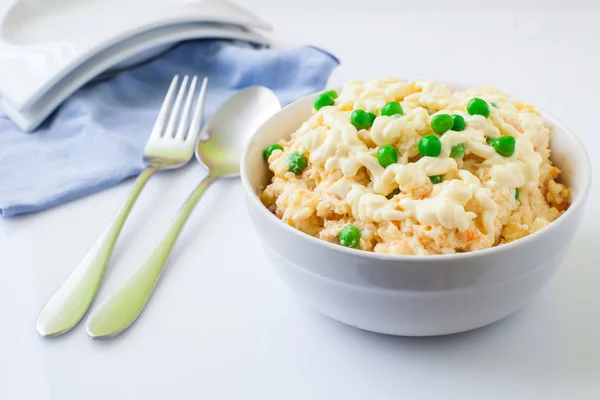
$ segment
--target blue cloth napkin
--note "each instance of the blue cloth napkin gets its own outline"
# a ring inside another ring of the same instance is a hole
[[[32,133],[22,133],[0,110],[0,215],[6,217],[42,210],[104,189],[140,172],[143,168],[142,155],[144,147],[171,79],[176,74],[207,76],[209,80],[206,104],[205,117],[209,118],[216,108],[239,89],[253,85],[264,85],[274,90],[283,105],[324,88],[332,72],[339,63],[334,56],[310,46],[288,49],[275,49],[257,48],[247,43],[222,40],[199,40],[181,43],[156,59],[128,70],[118,72],[107,78],[86,85],[65,102],[42,127]]]

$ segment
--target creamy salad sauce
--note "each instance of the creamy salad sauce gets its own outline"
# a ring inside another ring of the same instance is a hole
[[[280,143],[284,150],[274,150],[267,160],[274,175],[272,182],[260,195],[266,206],[286,223],[325,240],[336,242],[342,229],[349,224],[357,226],[361,231],[359,248],[384,253],[409,254],[437,254],[468,251],[489,247],[527,235],[556,219],[567,206],[568,190],[555,181],[559,172],[549,161],[549,129],[533,107],[513,100],[492,88],[455,91],[445,84],[426,81],[401,81],[394,79],[378,79],[369,81],[351,81],[345,85],[333,105],[322,107],[287,140]],[[449,130],[440,135],[432,132],[431,119],[440,114],[460,115],[466,123],[463,130]],[[442,150],[438,156],[422,156],[418,147],[422,137],[433,134],[439,138]],[[514,152],[509,156],[500,155],[488,141],[510,135],[515,138]],[[377,116],[368,129],[357,129],[351,121],[352,112],[358,109],[373,113]],[[377,150],[383,146],[394,146],[398,155],[398,162],[384,167],[378,159]],[[300,175],[289,171],[289,156],[292,152],[306,155],[309,164]],[[467,105],[475,96],[489,103],[489,116],[469,114]],[[393,100],[401,105],[404,114],[381,115],[382,108]],[[464,144],[464,155],[452,157],[452,148]],[[432,176],[441,176],[441,182],[432,184]]]

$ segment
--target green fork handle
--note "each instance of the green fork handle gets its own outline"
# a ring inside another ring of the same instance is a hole
[[[55,336],[66,332],[73,328],[83,318],[94,298],[99,286],[107,263],[113,250],[116,241],[132,208],[145,185],[152,176],[159,169],[155,168],[148,168],[140,173],[128,197],[112,221],[80,263],[45,306],[40,315],[37,322],[37,329],[41,336]]]
[[[86,329],[89,335],[94,338],[101,338],[116,335],[130,326],[142,312],[156,285],[169,255],[185,223],[199,200],[206,190],[217,178],[208,175],[197,186],[185,202],[152,252],[123,284],[93,311],[86,322]]]

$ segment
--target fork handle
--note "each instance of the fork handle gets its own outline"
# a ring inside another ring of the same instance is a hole
[[[55,336],[66,332],[75,326],[84,316],[95,296],[101,280],[106,265],[114,247],[115,243],[132,208],[142,190],[148,181],[158,169],[154,168],[148,168],[140,173],[128,197],[114,218],[84,258],[49,301],[41,312],[37,322],[37,330],[41,336]]]
[[[209,175],[200,182],[185,202],[152,252],[123,284],[92,312],[87,321],[86,326],[87,333],[94,338],[100,338],[115,335],[129,327],[142,312],[156,285],[168,257],[185,223],[199,200],[206,190],[217,178]]]

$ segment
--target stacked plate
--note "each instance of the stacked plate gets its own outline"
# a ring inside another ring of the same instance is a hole
[[[83,85],[108,70],[127,67],[154,57],[176,43],[184,40],[204,38],[222,38],[242,40],[260,45],[268,45],[269,41],[254,30],[271,30],[270,25],[243,9],[223,0],[85,0],[18,0],[0,21],[0,96],[2,100],[2,109],[22,130],[31,131],[38,127],[66,98]]]

